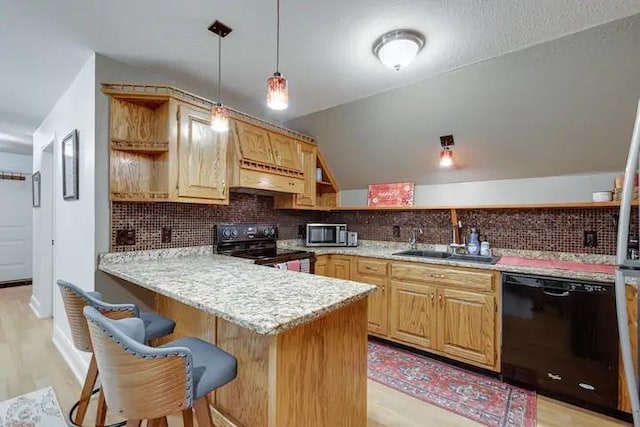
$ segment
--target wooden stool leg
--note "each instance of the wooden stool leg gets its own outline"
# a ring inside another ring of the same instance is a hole
[[[101,389],[99,393],[97,408],[95,427],[104,427],[105,425],[107,411],[107,407],[105,399],[103,390]]]
[[[162,417],[164,418],[159,419],[158,424],[159,427],[168,427],[168,422],[167,417]]]
[[[194,427],[193,422],[193,412],[191,408],[182,411],[183,421],[183,426],[186,427]]]
[[[195,411],[198,427],[214,427],[207,396],[205,395],[199,399],[194,402],[193,407]]]
[[[127,420],[126,427],[140,427],[141,425],[141,420]]]
[[[96,360],[94,354],[92,356],[89,367],[82,390],[77,411],[75,416],[74,423],[78,425],[82,425],[85,417],[91,396],[91,392],[92,392],[97,380],[98,372]]]

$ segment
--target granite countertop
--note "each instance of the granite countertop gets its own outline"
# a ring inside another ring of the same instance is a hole
[[[250,260],[212,254],[212,246],[194,248],[173,249],[102,254],[99,260],[99,270],[217,316],[262,335],[276,335],[361,299],[374,291],[376,286],[256,265]]]
[[[329,255],[329,254],[358,256],[391,260],[460,267],[479,269],[494,270],[505,272],[540,275],[601,282],[614,282],[615,278],[613,265],[614,257],[602,255],[559,253],[536,251],[496,251],[496,255],[503,255],[509,258],[518,257],[539,260],[548,260],[559,264],[563,261],[577,266],[581,263],[586,267],[582,269],[547,268],[539,266],[520,265],[511,262],[507,264],[499,261],[495,265],[480,263],[448,260],[444,259],[403,256],[393,255],[393,253],[409,249],[407,244],[401,244],[390,242],[364,241],[359,247],[309,247],[301,246],[299,241],[280,241],[280,246],[285,248],[312,251],[319,255]],[[447,247],[436,247],[432,245],[423,245],[418,249],[432,249],[445,251]],[[609,272],[588,271],[595,263],[602,267]]]

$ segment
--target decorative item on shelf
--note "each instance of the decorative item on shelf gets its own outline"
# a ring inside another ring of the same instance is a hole
[[[41,175],[39,171],[32,174],[32,207],[36,208],[41,206]]]
[[[616,177],[614,182],[613,199],[615,201],[620,201],[622,196],[622,192],[624,183],[624,174],[620,174],[620,175]],[[638,200],[640,195],[638,186],[639,178],[637,172],[634,177],[634,187],[632,193],[632,200]]]
[[[269,108],[276,110],[285,110],[288,106],[288,92],[287,81],[279,71],[279,51],[280,21],[280,0],[277,0],[277,34],[276,43],[276,72],[268,79],[267,86],[267,104]]]
[[[0,180],[26,181],[25,180],[25,175],[21,173],[15,172],[0,171]]]
[[[440,155],[440,166],[446,168],[453,166],[453,153],[451,147],[455,146],[453,135],[440,136],[440,140],[442,149]]]
[[[63,191],[63,200],[77,200],[79,197],[79,180],[78,173],[79,167],[78,144],[78,131],[75,129],[62,140],[62,157]]]
[[[413,206],[414,202],[414,183],[410,182],[406,182],[402,183],[380,184],[368,185],[368,207],[404,207]]]
[[[373,54],[386,66],[397,71],[405,67],[410,64],[425,45],[425,38],[423,34],[417,31],[408,29],[400,29],[387,32],[378,38],[374,43],[372,47]]]
[[[592,198],[593,202],[610,202],[612,199],[612,192],[610,191],[597,191],[592,193]]]
[[[208,28],[208,30],[218,35],[218,73],[217,102],[212,106],[211,113],[211,127],[214,131],[221,132],[227,132],[229,128],[229,122],[228,113],[222,103],[221,99],[221,44],[222,38],[226,37],[233,30],[221,22],[217,20]]]
[[[323,173],[322,168],[316,168],[316,181],[318,182],[322,182],[323,180]]]

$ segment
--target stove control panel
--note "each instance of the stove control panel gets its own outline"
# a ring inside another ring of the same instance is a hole
[[[240,242],[257,241],[255,240],[268,241],[276,241],[278,233],[276,225],[272,224],[219,224],[214,227],[214,244],[221,243]]]

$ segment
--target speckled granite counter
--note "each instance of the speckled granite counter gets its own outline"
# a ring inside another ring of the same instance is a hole
[[[552,268],[533,267],[498,263],[494,265],[473,262],[455,261],[443,259],[415,257],[392,255],[396,252],[409,249],[406,243],[401,244],[389,242],[363,241],[359,247],[319,247],[309,248],[299,245],[299,241],[280,241],[279,246],[288,248],[313,251],[318,255],[327,255],[331,254],[359,256],[392,260],[414,262],[438,265],[446,265],[469,268],[495,270],[506,272],[541,275],[602,282],[614,282],[615,278],[613,274],[585,271],[581,271]],[[606,264],[612,264],[615,257],[604,255],[556,253],[533,251],[496,251],[496,255],[514,255],[537,259],[552,259],[575,262]],[[433,249],[443,251],[447,248],[429,245],[421,245],[418,249]],[[634,283],[631,279],[629,283]]]
[[[250,260],[212,254],[211,246],[204,247],[104,254],[100,256],[99,269],[107,273],[219,317],[262,335],[275,335],[302,324],[363,298],[375,290],[374,286],[348,281],[301,273],[280,270],[253,264]]]

